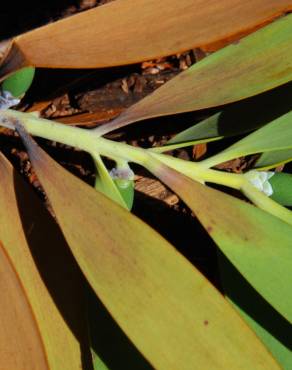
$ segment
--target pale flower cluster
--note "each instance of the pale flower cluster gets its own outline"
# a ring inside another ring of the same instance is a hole
[[[270,171],[265,171],[251,170],[244,175],[252,185],[253,185],[259,190],[268,196],[271,196],[273,193],[273,189],[270,183],[269,184],[269,180],[274,174],[274,172]]]

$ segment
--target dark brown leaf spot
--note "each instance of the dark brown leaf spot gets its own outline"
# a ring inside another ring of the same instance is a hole
[[[210,233],[213,231],[213,227],[209,225],[209,226],[206,227],[207,232]]]

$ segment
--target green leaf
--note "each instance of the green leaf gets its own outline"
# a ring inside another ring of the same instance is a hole
[[[117,179],[113,179],[111,175],[108,171],[103,162],[99,154],[94,153],[92,154],[97,170],[95,185],[95,189],[100,191],[111,199],[119,204],[126,209],[131,210],[133,205],[134,199],[134,180],[130,179],[129,180],[116,178]],[[122,166],[127,168],[131,171],[129,167],[127,162],[122,164]]]
[[[218,257],[220,272],[221,282],[223,286],[225,294],[244,319],[254,330],[285,370],[290,370],[292,361],[292,352],[291,350],[292,336],[291,324],[286,320],[263,299],[251,286],[219,250]]]
[[[149,150],[157,153],[161,153],[165,152],[169,150],[173,150],[184,147],[213,141],[220,140],[224,136],[220,136],[218,130],[218,124],[219,120],[222,115],[222,112],[219,112],[189,128],[183,131],[176,135],[163,146],[161,147],[154,147]]]
[[[118,189],[125,203],[126,203],[127,209],[131,210],[133,206],[134,198],[134,189],[135,191],[134,185],[134,181],[132,180],[127,180],[116,179],[114,182]]]
[[[273,190],[273,194],[270,197],[274,200],[283,205],[288,206],[292,206],[292,175],[287,173],[276,172],[269,180],[269,182],[271,185]]]
[[[274,168],[277,166],[290,162],[292,159],[292,152],[291,148],[286,150],[282,150],[269,152],[265,152],[260,156],[255,165],[255,168],[268,169]]]
[[[17,129],[26,145],[35,170],[47,194],[63,232],[78,263],[95,292],[130,339],[155,369],[164,370],[174,369],[187,370],[196,368],[212,370],[241,369],[280,369],[277,364],[254,334],[238,317],[236,313],[210,283],[184,258],[166,241],[148,226],[131,214],[66,171],[41,150],[18,123]]]
[[[203,166],[207,167],[211,167],[219,163],[222,163],[231,159],[256,153],[270,152],[291,149],[292,147],[292,127],[291,123],[292,117],[292,110],[290,112],[280,117],[254,132],[234,144],[218,154],[202,161]]]
[[[223,136],[219,134],[218,124],[220,119],[222,116],[223,112],[219,112],[191,127],[181,132],[173,137],[172,139],[168,141],[168,144],[173,144],[183,142],[213,138],[217,138]]]
[[[120,205],[126,209],[130,209],[128,204],[125,200],[119,189],[110,175],[101,158],[99,154],[93,153],[93,157],[97,170],[95,182],[95,189],[101,192]]]
[[[242,39],[238,43],[230,45],[208,56],[165,84],[150,95],[128,109],[110,123],[96,129],[99,133],[103,134],[136,121],[140,121],[148,118],[173,114],[218,106],[247,98],[269,90],[291,81],[292,77],[292,13]]]
[[[11,75],[6,79],[4,81],[2,84],[2,88],[4,91],[8,91],[15,97],[21,97],[30,87],[32,83],[35,73],[35,68],[33,67],[25,67],[16,72]]]
[[[219,112],[189,128],[181,132],[168,141],[165,150],[169,149],[168,145],[173,144],[180,144],[180,147],[191,142],[191,146],[196,139],[201,142],[207,142],[213,140],[217,140],[223,137],[229,137],[249,132],[261,127],[288,112],[292,109],[292,103],[290,97],[292,93],[292,83],[290,83],[259,95],[233,104],[226,107],[223,111]],[[267,106],[273,106],[273,109],[267,109]]]
[[[250,283],[266,300],[288,320],[292,323],[292,302],[290,298],[290,285],[292,265],[292,227],[279,219],[247,203],[194,181],[184,176],[160,163],[152,161],[146,167],[176,192],[195,214],[220,249]]]
[[[101,359],[94,351],[95,350],[92,350],[93,366],[94,370],[109,370],[109,369],[104,363]]]

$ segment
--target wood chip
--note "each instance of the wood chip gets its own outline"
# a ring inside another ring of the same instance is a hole
[[[135,179],[136,179],[135,184],[135,190],[136,190],[152,198],[162,201],[167,204],[167,205],[172,206],[178,203],[179,202],[179,198],[167,188],[159,181],[155,179],[142,176],[136,176]]]

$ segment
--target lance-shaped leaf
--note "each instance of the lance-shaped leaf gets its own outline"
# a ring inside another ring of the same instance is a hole
[[[41,202],[27,184],[14,172],[12,167],[1,153],[0,158],[1,184],[0,189],[0,239],[12,265],[20,280],[25,295],[36,322],[39,335],[42,339],[49,370],[76,370],[81,368],[83,362],[88,355],[85,349],[87,344],[86,335],[85,309],[83,301],[82,282],[80,275],[60,230]],[[5,355],[15,357],[22,342],[21,336],[16,335],[14,339],[15,348],[10,349]],[[1,363],[2,357],[0,355],[0,369],[17,369],[19,368]],[[5,341],[5,336],[10,334],[2,331],[3,326],[1,324],[1,341]],[[34,367],[22,365],[19,369],[34,369]],[[41,364],[35,363],[36,369],[41,368]],[[14,306],[11,300],[11,309],[13,313]],[[6,325],[17,325],[12,321]],[[28,335],[35,336],[30,330]],[[26,305],[24,303],[23,310],[27,310]],[[15,303],[15,311],[19,304]],[[1,307],[4,298],[1,297]],[[0,345],[0,351],[5,348]],[[1,274],[1,285],[3,278]]]
[[[260,156],[255,165],[256,168],[266,169],[270,169],[283,164],[290,162],[292,159],[292,149],[288,149],[286,150],[282,150],[269,152],[265,152]]]
[[[88,307],[88,314],[89,328],[91,336],[91,342],[93,357],[94,370],[113,370],[123,368],[141,370],[154,370],[152,366],[146,360],[120,328],[102,304],[93,291],[89,294]]]
[[[191,49],[200,46],[205,46],[209,49],[215,49],[257,28],[292,9],[292,0],[256,0],[252,2],[237,0],[228,0],[217,2],[208,2],[200,0],[160,0],[158,7],[156,0],[139,0],[139,7],[135,0],[117,0],[109,4],[74,16],[24,34],[15,38],[8,49],[2,68],[1,75],[8,73],[22,66],[27,65],[39,67],[68,68],[93,68],[111,66],[133,63],[161,56],[169,55]]]
[[[129,167],[127,162],[123,163],[124,170],[120,171],[114,167],[109,173],[99,154],[93,153],[92,154],[96,167],[97,171],[95,182],[95,186],[96,190],[100,191],[111,199],[115,201],[126,209],[131,210],[133,205],[134,197],[134,174]],[[119,173],[123,175],[123,171],[126,177],[132,177],[125,179],[120,179],[118,176]]]
[[[237,135],[252,131],[272,121],[288,112],[292,110],[292,103],[290,97],[292,93],[292,83],[290,83],[265,93],[256,96],[233,104],[226,107],[223,111],[219,112],[189,128],[179,133],[169,140],[165,148],[166,151],[169,145],[182,145],[189,142],[198,140],[203,141],[208,141]],[[273,107],[273,109],[267,109],[267,105]]]
[[[110,123],[96,129],[102,134],[134,122],[149,118],[202,109],[226,104],[259,94],[291,81],[292,77],[292,14],[284,17],[242,39],[238,43],[230,45],[210,55],[180,74],[124,112]]]
[[[110,175],[101,158],[99,154],[93,153],[95,154],[92,154],[96,167],[97,170],[95,182],[95,189],[102,192],[104,194],[122,206],[128,209],[127,205],[118,189]]]
[[[278,361],[284,370],[290,370],[292,359],[292,353],[291,349],[292,339],[292,335],[291,324],[286,320],[253,289],[243,277],[219,250],[218,258],[221,282],[227,299],[231,302],[241,315],[254,330]]]
[[[292,148],[292,110],[290,112],[273,121],[244,138],[218,154],[209,158],[201,163],[206,167],[211,167],[215,165],[229,160],[235,158],[256,153],[271,152],[285,150]]]
[[[269,180],[269,184],[270,183],[273,190],[273,192],[271,196],[272,199],[283,205],[288,206],[292,206],[292,175],[287,173],[276,172]]]
[[[195,268],[158,234],[130,213],[67,172],[40,149],[20,125],[15,124],[27,148],[34,167],[45,189],[71,249],[80,266],[91,285],[111,314],[135,345],[156,369],[164,370],[177,369],[185,370],[197,368],[215,370],[231,368],[242,369],[279,369],[277,365],[254,335],[241,321],[229,305]]]
[[[290,286],[292,263],[292,227],[279,219],[253,206],[222,192],[210,188],[192,180],[160,163],[153,160],[147,164],[147,168],[178,194],[194,213],[221,250],[248,281],[266,300],[288,320],[292,323],[292,302],[290,298]]]
[[[24,369],[39,370],[49,370],[46,355],[41,337],[31,308],[20,280],[2,244],[0,242],[0,271],[1,275],[0,284],[1,297],[0,314],[0,323],[1,327],[0,338],[0,367],[3,369],[9,369],[20,370]]]

